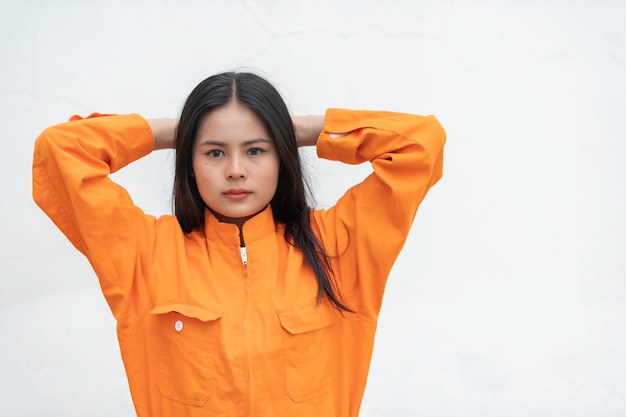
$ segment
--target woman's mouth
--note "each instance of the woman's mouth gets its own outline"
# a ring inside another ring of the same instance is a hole
[[[233,200],[240,200],[244,199],[251,194],[251,192],[247,190],[241,189],[231,189],[224,193],[227,198]]]

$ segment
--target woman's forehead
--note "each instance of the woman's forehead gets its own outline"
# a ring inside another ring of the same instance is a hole
[[[227,144],[241,143],[251,141],[256,141],[260,139],[272,142],[265,125],[255,112],[248,108],[236,102],[232,102],[211,112],[201,121],[196,138],[196,143],[201,144],[207,142],[217,142]]]

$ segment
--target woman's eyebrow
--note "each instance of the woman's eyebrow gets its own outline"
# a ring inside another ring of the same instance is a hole
[[[208,145],[215,146],[226,146],[226,143],[217,141],[210,140],[206,140],[198,144],[198,146],[204,146]]]
[[[229,145],[227,143],[213,140],[208,139],[210,140],[206,140],[199,143],[198,146],[220,146],[224,147]],[[243,146],[247,146],[258,143],[271,143],[271,140],[264,138],[253,138],[255,139],[250,139],[245,141],[241,143]]]
[[[256,139],[251,139],[243,142],[242,144],[245,146],[246,146],[258,143],[271,143],[271,140],[264,138],[254,138]]]

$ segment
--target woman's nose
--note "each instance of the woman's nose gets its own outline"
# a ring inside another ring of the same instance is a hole
[[[243,161],[238,157],[231,157],[228,162],[227,170],[226,174],[227,178],[231,179],[244,178],[245,176],[245,171]]]

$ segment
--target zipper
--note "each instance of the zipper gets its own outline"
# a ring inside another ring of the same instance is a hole
[[[245,282],[245,299],[243,317],[244,346],[246,358],[246,375],[245,375],[247,386],[248,404],[248,413],[250,413],[252,400],[250,374],[250,360],[248,348],[248,331],[247,327],[248,305],[249,287],[247,265],[248,261],[247,256],[247,249],[243,234],[243,230],[240,230],[240,239],[239,254],[244,268]]]
[[[245,245],[243,245],[239,247],[239,253],[244,267],[247,267],[247,250]]]

